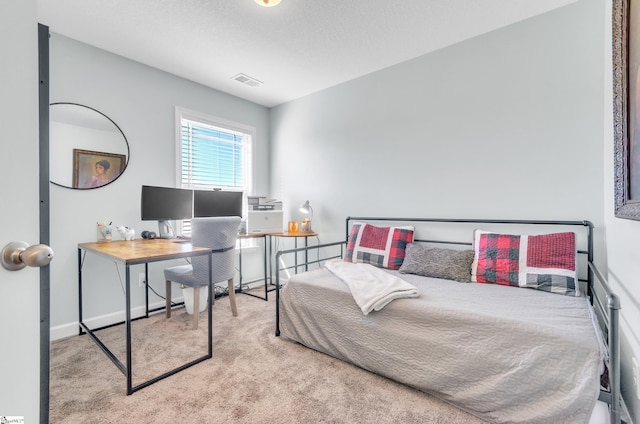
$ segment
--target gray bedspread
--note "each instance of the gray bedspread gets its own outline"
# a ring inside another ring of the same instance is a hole
[[[358,308],[345,284],[324,268],[293,276],[283,288],[281,294],[281,335],[316,350],[439,397],[489,422],[502,423],[587,423],[598,396],[600,369],[604,354],[587,298],[564,296],[530,289],[473,283],[463,283],[392,272],[420,288],[420,298],[394,300],[382,310],[365,315]]]

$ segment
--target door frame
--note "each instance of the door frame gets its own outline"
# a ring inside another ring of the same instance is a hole
[[[39,243],[50,246],[50,196],[49,173],[49,105],[50,101],[49,92],[49,30],[48,26],[38,23],[38,41],[39,115]],[[50,264],[40,268],[40,415],[40,423],[45,424],[49,422],[50,354]]]

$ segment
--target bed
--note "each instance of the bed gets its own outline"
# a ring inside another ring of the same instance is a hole
[[[280,251],[276,256],[276,263],[283,264],[276,274],[276,335],[436,396],[486,421],[496,423],[588,423],[599,406],[608,404],[607,416],[612,423],[620,423],[618,316],[619,302],[594,264],[593,225],[588,221],[547,221],[347,217],[346,223],[347,240],[318,246]],[[505,243],[522,258],[540,251],[551,252],[555,275],[547,279],[549,271],[528,267],[529,277],[523,277],[525,262],[520,262],[520,277],[509,270],[507,283],[480,284],[496,276],[493,260],[486,262],[487,253],[499,255]],[[404,283],[402,296],[384,298],[376,304],[358,297],[371,281],[360,276],[369,272],[388,286]],[[377,230],[388,235],[387,251],[379,254],[365,246],[367,237],[375,240]],[[317,251],[317,256],[303,266],[307,271],[289,276],[285,281],[284,274],[301,268],[298,259],[303,251],[308,258],[310,251]],[[545,274],[532,283],[531,274]]]

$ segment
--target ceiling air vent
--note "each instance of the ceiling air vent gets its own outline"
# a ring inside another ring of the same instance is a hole
[[[242,73],[240,73],[235,76],[232,79],[248,86],[253,87],[259,86],[263,84],[262,82]]]

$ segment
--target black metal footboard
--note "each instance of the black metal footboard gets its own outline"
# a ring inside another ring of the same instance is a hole
[[[308,252],[311,250],[317,250],[318,254],[317,258],[295,266],[283,268],[277,266],[276,275],[276,326],[275,335],[280,337],[280,288],[282,284],[281,273],[283,271],[292,269],[297,271],[297,267],[304,267],[308,270],[308,266],[316,264],[320,266],[323,261],[344,257],[344,249],[346,245],[346,241],[342,241],[312,246],[278,251],[275,258],[275,263],[278,264],[282,263],[281,258],[288,255],[297,255],[303,252]],[[334,249],[339,251],[339,253],[335,253]],[[329,248],[329,252],[325,251]],[[324,254],[320,253],[324,250]]]

